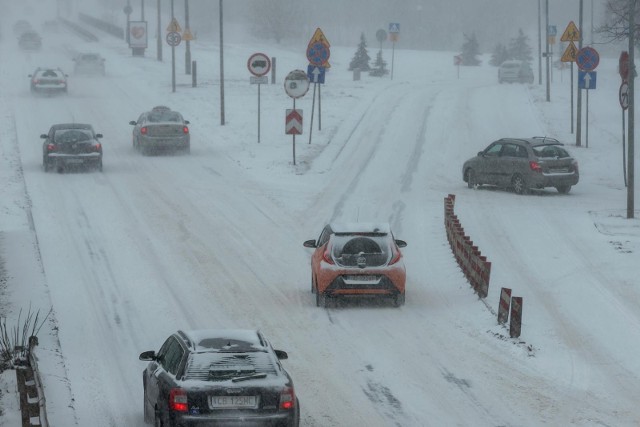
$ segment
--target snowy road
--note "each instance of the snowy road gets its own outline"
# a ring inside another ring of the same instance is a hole
[[[292,166],[290,137],[284,135],[284,110],[292,105],[279,83],[262,87],[262,141],[256,144],[256,87],[249,85],[246,59],[255,49],[278,57],[281,71],[303,67],[305,58],[297,51],[271,46],[233,46],[227,59],[228,125],[219,126],[216,48],[205,41],[193,45],[204,84],[194,90],[182,74],[177,93],[171,94],[169,64],[130,56],[122,42],[110,40],[86,46],[66,32],[48,37],[57,48],[26,56],[7,41],[0,42],[1,56],[16,55],[16,61],[1,63],[3,102],[12,106],[0,122],[5,146],[18,148],[44,272],[42,292],[50,293],[67,380],[45,375],[45,388],[58,391],[61,380],[69,390],[47,397],[52,425],[67,425],[70,416],[78,426],[143,426],[140,351],[158,348],[167,335],[178,329],[218,327],[258,327],[291,357],[284,363],[292,375],[302,404],[302,426],[549,425],[638,425],[637,397],[640,393],[640,323],[637,257],[640,233],[621,237],[627,252],[616,250],[615,238],[597,231],[598,218],[623,209],[618,172],[597,164],[619,160],[607,147],[571,150],[579,158],[583,179],[567,197],[550,190],[525,197],[490,189],[468,190],[461,179],[460,164],[497,137],[551,134],[571,140],[555,120],[556,110],[542,102],[538,86],[498,85],[493,67],[479,67],[456,79],[449,53],[398,51],[394,81],[368,78],[356,83],[345,70],[353,49],[333,48],[331,72],[322,91],[323,127],[308,145],[311,93],[297,105],[305,110],[305,132],[297,141],[298,166]],[[409,241],[404,251],[408,274],[406,305],[399,309],[383,304],[345,304],[329,309],[317,308],[310,290],[309,255],[301,241],[315,238],[328,220],[390,222],[397,237]],[[55,122],[89,122],[104,135],[104,173],[46,174],[41,169],[41,135]],[[191,121],[192,155],[142,157],[132,149],[130,120],[157,104],[171,105]],[[490,294],[484,304],[473,293],[450,253],[443,225],[443,197],[456,193],[456,211],[469,235],[493,264]],[[71,50],[99,50],[107,59],[107,78],[71,77],[68,97],[36,97],[29,95],[27,74],[37,65],[54,63],[71,70]],[[524,297],[523,341],[509,339],[507,330],[496,325],[495,312],[500,285]],[[603,139],[619,124],[604,113],[592,134]]]

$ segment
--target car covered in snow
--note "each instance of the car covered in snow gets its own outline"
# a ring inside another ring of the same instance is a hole
[[[40,35],[35,31],[31,30],[27,30],[20,34],[18,38],[18,44],[21,49],[27,51],[34,51],[42,49],[42,39]]]
[[[30,82],[30,89],[32,93],[44,93],[48,94],[55,93],[68,93],[68,75],[61,69],[57,67],[55,68],[38,67],[32,74],[29,74]]]
[[[158,352],[152,350],[141,353],[138,359],[149,362],[142,375],[144,393],[143,404],[145,422],[164,427],[221,426],[253,426],[298,427],[300,418],[300,406],[291,377],[279,361],[288,358],[287,352],[276,350],[260,331],[251,329],[208,329],[201,330],[179,331],[168,337]]]
[[[93,74],[106,75],[105,60],[100,54],[96,53],[80,53],[73,58],[74,64],[74,73],[76,74],[95,75]]]
[[[316,294],[316,306],[326,306],[329,299],[335,300],[340,297],[366,297],[389,298],[396,307],[405,304],[405,292],[406,272],[400,248],[406,247],[407,242],[395,238],[388,223],[330,223],[325,226],[317,240],[308,240],[303,243],[303,247],[314,248],[311,258],[311,291]]]
[[[44,141],[42,147],[42,154],[43,168],[45,172],[52,170],[63,172],[68,170],[87,169],[96,169],[102,172],[103,166],[102,159],[104,154],[100,140],[104,135],[95,132],[92,125],[79,123],[66,123],[52,125],[49,132],[40,136]]]
[[[579,182],[579,172],[578,163],[557,139],[546,137],[534,137],[530,138],[503,138],[493,142],[474,157],[464,162],[462,169],[462,177],[470,189],[483,185],[489,185],[512,189],[517,194],[527,193],[531,189],[543,189],[547,187],[555,187],[559,193],[565,194],[569,193],[570,189]]]
[[[190,142],[189,121],[184,119],[181,113],[173,110],[166,106],[156,106],[149,111],[142,113],[137,120],[128,122],[134,127],[132,136],[134,149],[138,150],[144,154],[148,154],[164,150],[181,151],[186,153],[190,153]]]

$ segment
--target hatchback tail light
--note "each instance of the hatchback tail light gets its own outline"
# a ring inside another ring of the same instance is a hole
[[[530,161],[529,164],[531,170],[538,173],[542,173],[542,169],[541,165],[537,162],[534,161]]]
[[[93,151],[100,152],[102,148],[100,143],[98,143],[92,146]]]
[[[180,388],[171,388],[169,396],[169,405],[170,409],[179,412],[188,412],[188,407],[187,394],[185,390]]]
[[[46,148],[48,152],[51,152],[56,150],[57,149],[56,145],[52,143],[48,143]]]
[[[286,410],[290,410],[295,408],[295,395],[293,387],[287,387],[282,390],[280,397],[280,409]]]
[[[392,257],[390,263],[389,261],[389,265],[392,265],[396,263],[400,260],[402,256],[400,251],[396,248],[393,248],[392,251]]]
[[[189,128],[186,126],[183,127],[183,132],[184,134],[188,134],[189,132]]]
[[[143,127],[140,129],[140,133],[144,135],[146,135],[148,131],[148,129],[145,125],[145,127]]]
[[[335,264],[331,256],[331,245],[329,244],[328,243],[323,253],[323,261],[324,261],[330,264]]]

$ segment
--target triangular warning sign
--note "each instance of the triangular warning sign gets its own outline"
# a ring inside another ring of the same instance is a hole
[[[330,47],[330,44],[326,38],[324,34],[320,28],[317,28],[314,34],[309,43],[309,47],[313,44],[318,42],[323,44],[324,45],[328,48]]]
[[[570,41],[579,41],[580,39],[580,32],[577,27],[573,21],[571,21],[568,25],[561,37],[561,41],[565,42]]]
[[[174,17],[168,26],[166,30],[168,32],[178,32],[178,33],[182,32],[180,25],[178,23],[177,19]]]
[[[186,41],[190,41],[195,39],[194,38],[189,28],[188,29],[187,27],[182,35],[182,39]]]
[[[578,54],[578,50],[573,41],[571,41],[565,50],[561,58],[562,63],[563,62],[576,62],[577,54]]]

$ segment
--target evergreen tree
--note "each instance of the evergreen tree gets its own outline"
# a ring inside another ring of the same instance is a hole
[[[369,71],[371,68],[369,64],[370,58],[367,51],[367,45],[364,33],[365,32],[361,33],[360,42],[358,46],[357,50],[353,58],[350,63],[349,67],[349,71],[354,70],[356,67],[362,71]]]
[[[387,63],[382,57],[382,50],[379,50],[376,59],[374,63],[374,68],[372,69],[371,70],[369,74],[372,76],[383,76],[389,73],[389,70],[386,69]]]
[[[476,57],[479,55],[479,46],[474,32],[471,36],[464,34],[465,41],[462,47],[461,58],[462,56],[462,65],[469,66],[476,66],[480,64],[480,60]]]
[[[510,59],[509,52],[506,46],[499,42],[495,47],[491,58],[489,62],[491,66],[498,66],[504,62],[505,60]]]
[[[530,63],[533,60],[532,49],[529,44],[529,38],[523,33],[522,29],[520,29],[517,37],[512,39],[509,46],[509,55],[510,59],[515,59]]]

